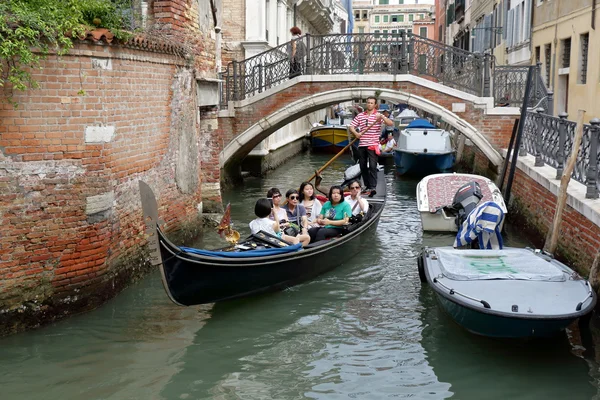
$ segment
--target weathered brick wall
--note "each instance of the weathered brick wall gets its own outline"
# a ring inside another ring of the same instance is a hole
[[[245,40],[246,14],[245,16],[246,0],[223,0],[223,20],[222,41],[223,45],[222,52],[222,63],[225,68],[228,63],[234,60],[239,61],[244,60],[244,51],[241,43]]]
[[[191,54],[195,55],[194,62],[197,78],[204,77],[214,78],[216,69],[216,46],[213,17],[210,0],[154,0],[152,4],[152,24],[154,28],[153,35],[158,35],[159,38],[167,38],[181,46],[185,47]],[[221,0],[213,0],[219,14],[222,9]]]
[[[194,71],[186,67],[183,59],[173,54],[153,53],[123,47],[83,43],[77,45],[70,55],[46,60],[39,71],[31,71],[41,89],[13,94],[19,108],[14,108],[5,101],[0,106],[0,286],[0,334],[19,329],[26,315],[32,318],[34,323],[53,318],[58,311],[72,311],[93,306],[118,291],[115,280],[123,284],[145,265],[140,247],[145,241],[137,182],[142,178],[156,191],[160,207],[159,214],[169,227],[179,226],[197,215],[197,206],[200,201],[200,148]]]

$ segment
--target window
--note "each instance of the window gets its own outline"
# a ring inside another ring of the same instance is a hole
[[[364,27],[359,27],[358,29],[358,33],[364,33]]]
[[[383,38],[387,38],[388,36],[388,30],[383,30]]]
[[[404,4],[404,0],[399,0],[399,4],[401,5]]]
[[[391,29],[392,38],[397,38],[398,36],[398,30],[394,29],[392,31]]]
[[[361,19],[360,18],[361,13],[360,10],[355,10],[354,14],[354,18],[357,20]]]
[[[367,10],[363,10],[362,13],[362,19],[364,20],[368,20],[368,14]]]
[[[392,15],[391,18],[391,22],[398,22],[398,15]]]
[[[389,0],[379,0],[379,4],[382,5],[387,5],[389,4]]]
[[[374,34],[375,38],[381,37],[380,36],[380,30],[374,30]]]
[[[571,40],[570,36],[569,38],[561,40],[562,56],[562,68],[569,68],[570,66],[571,41]]]
[[[383,17],[383,21],[384,23],[388,23],[389,21],[389,17],[388,15],[384,15]]]
[[[577,83],[583,84],[587,84],[587,69],[588,59],[589,37],[589,32],[584,34],[580,35],[580,55],[579,82]]]
[[[428,33],[427,30],[428,30],[427,27],[420,27],[419,34],[419,36],[424,37],[426,38]]]
[[[413,14],[409,14],[409,22],[412,22],[413,20]]]
[[[380,16],[376,15],[378,16],[374,16],[374,21],[375,23],[379,23],[380,21]]]
[[[399,18],[399,22],[404,22],[404,15],[400,15],[398,16]]]
[[[424,14],[419,14],[419,19],[422,20],[424,19]]]
[[[535,62],[536,64],[541,62],[541,50],[540,46],[536,46],[535,49]]]

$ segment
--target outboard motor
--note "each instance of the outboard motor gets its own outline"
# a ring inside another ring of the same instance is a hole
[[[452,208],[457,211],[456,222],[457,227],[460,228],[471,211],[475,208],[482,198],[483,196],[480,185],[474,181],[466,184],[459,188],[456,193],[453,200]]]

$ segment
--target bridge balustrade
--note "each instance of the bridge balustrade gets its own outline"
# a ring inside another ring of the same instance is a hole
[[[410,33],[403,32],[398,34],[382,33],[360,34],[306,35],[299,39],[304,50],[301,62],[303,74],[312,75],[357,74],[413,74],[479,96],[493,96],[497,105],[517,106],[522,104],[527,75],[528,66],[496,66],[494,58],[490,54],[473,53]],[[230,62],[221,75],[222,80],[221,101],[223,106],[229,101],[244,100],[281,84],[292,78],[289,73],[291,48],[291,41],[242,61]],[[545,87],[538,64],[534,88],[527,105],[537,107],[542,106],[551,114],[552,95]]]

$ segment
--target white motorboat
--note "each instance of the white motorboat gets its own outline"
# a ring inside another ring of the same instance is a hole
[[[462,221],[456,220],[459,212],[455,205],[457,193],[462,187],[471,182],[476,182],[480,188],[481,197],[474,203],[492,201],[498,205],[505,215],[508,212],[500,191],[493,181],[485,177],[478,175],[458,173],[442,173],[427,176],[418,183],[416,191],[418,209],[420,213],[423,229],[425,231],[456,232]],[[466,198],[469,194],[463,194]]]

